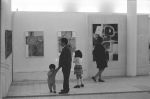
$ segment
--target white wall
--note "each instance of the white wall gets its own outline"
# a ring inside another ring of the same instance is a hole
[[[125,73],[126,67],[125,69],[126,62],[125,64],[126,58],[126,48],[125,50],[126,44],[126,15],[104,15],[100,14],[84,13],[59,13],[37,12],[15,12],[13,17],[14,17],[13,21],[14,41],[13,50],[14,48],[14,79],[15,81],[24,80],[45,80],[46,78],[46,74],[48,70],[48,65],[51,63],[58,63],[54,60],[58,59],[58,55],[57,34],[58,31],[68,30],[75,31],[77,36],[77,49],[81,49],[83,52],[83,58],[84,78],[86,78],[91,76],[96,73],[94,72],[97,70],[95,65],[93,64],[92,59],[92,34],[91,29],[90,27],[92,23],[118,23],[119,29],[119,61],[117,62],[110,62],[109,64],[109,68],[105,71],[104,76],[116,76],[125,75]],[[38,31],[36,30],[44,31],[44,53],[45,51],[44,57],[34,58],[26,58],[25,55],[25,31],[30,31],[33,30]],[[58,72],[57,79],[62,79],[62,75],[60,70],[60,72]],[[71,79],[75,78],[72,71],[71,75]],[[95,69],[92,68],[94,67]]]
[[[149,73],[150,71],[149,55],[149,50],[148,46],[149,48],[149,43],[148,43],[150,40],[150,33],[149,29],[150,25],[148,15],[138,15],[138,19],[137,24],[138,24],[137,37],[137,75],[144,75]]]
[[[124,76],[126,72],[126,39],[127,25],[126,20],[127,22],[126,15],[116,14],[91,14],[93,15],[89,15],[88,22],[89,20],[89,33],[92,38],[92,24],[118,24],[118,61],[109,61],[108,66],[108,68],[106,68],[103,74],[103,76]],[[96,63],[91,60],[91,58],[89,59],[90,63],[90,66],[89,64],[88,70],[89,76],[95,75],[95,71],[96,72],[99,70],[97,69],[96,68]],[[90,44],[89,46],[92,48],[91,39],[89,42]],[[92,49],[90,49],[90,52],[92,52]],[[92,57],[92,53],[91,55],[90,57]]]
[[[10,7],[11,9],[11,4],[10,0],[1,0],[2,7],[1,12],[1,72],[0,70],[1,74],[1,87],[2,91],[1,89],[2,95],[3,97],[7,95],[8,90],[12,81],[12,53],[6,60],[5,57],[5,30],[9,30],[13,29],[11,27],[11,18],[12,16],[11,11]]]
[[[15,12],[13,17],[14,17],[13,23],[14,39],[14,43],[13,47],[14,51],[14,80],[24,80],[28,79],[35,80],[39,79],[44,80],[47,78],[46,73],[48,70],[48,65],[52,63],[54,63],[57,65],[56,59],[58,59],[58,51],[57,36],[57,32],[59,31],[63,31],[67,30],[71,31],[75,31],[77,36],[77,49],[81,49],[83,52],[84,57],[83,61],[84,71],[85,71],[84,76],[86,76],[86,75],[88,60],[86,59],[88,51],[87,50],[88,46],[87,41],[89,41],[89,38],[87,37],[88,31],[87,20],[87,16],[86,14],[74,13],[58,13],[34,12]],[[26,58],[25,55],[25,31],[31,31],[31,30],[35,31],[40,30],[40,31],[44,31],[44,57],[30,58]],[[62,79],[62,77],[61,72],[59,72],[57,77],[58,79]],[[72,72],[71,74],[71,78],[75,77]]]

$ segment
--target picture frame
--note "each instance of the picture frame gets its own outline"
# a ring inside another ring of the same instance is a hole
[[[95,46],[95,42],[97,37],[99,36],[103,38],[103,43],[102,43],[103,45],[107,52],[108,50],[109,54],[109,60],[112,61],[118,61],[118,24],[116,23],[104,24],[105,23],[101,24],[92,24],[92,30],[93,34],[92,32],[93,38],[93,47]]]
[[[26,57],[40,57],[44,56],[44,32],[42,31],[26,31],[25,34],[26,49]]]
[[[5,58],[7,59],[10,55],[12,52],[12,31],[10,30],[5,30]]]
[[[58,52],[61,53],[62,49],[61,42],[61,38],[67,38],[68,40],[68,44],[71,48],[71,51],[72,53],[75,52],[76,48],[76,35],[75,37],[76,33],[73,31],[59,31],[58,34]]]

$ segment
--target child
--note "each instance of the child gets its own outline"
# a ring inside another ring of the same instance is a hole
[[[48,85],[50,92],[52,92],[56,93],[56,91],[55,78],[56,74],[59,69],[60,68],[55,69],[55,65],[54,64],[50,64],[49,67],[50,70],[49,70],[47,74],[48,76]],[[52,90],[53,87],[53,92]]]
[[[77,50],[76,49],[75,54],[73,62],[75,63],[74,72],[75,76],[76,74],[77,81],[77,85],[73,87],[76,88],[84,87],[83,81],[82,78],[83,71],[82,68],[82,52],[79,50]],[[81,85],[79,85],[79,84],[79,79],[81,83]]]

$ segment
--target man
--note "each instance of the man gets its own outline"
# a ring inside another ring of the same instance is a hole
[[[64,94],[69,92],[69,79],[71,67],[71,63],[72,59],[71,50],[69,46],[66,44],[68,44],[68,40],[66,38],[62,38],[61,41],[61,46],[63,47],[62,50],[62,51],[59,58],[59,68],[63,67],[62,68],[62,71],[64,79],[63,84],[63,88],[60,93],[59,91],[59,94]]]

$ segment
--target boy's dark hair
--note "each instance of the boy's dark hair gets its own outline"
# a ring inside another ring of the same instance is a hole
[[[55,69],[55,65],[54,64],[50,64],[49,67],[49,69]]]
[[[82,58],[82,52],[80,50],[76,50],[75,53],[75,57],[79,57]]]
[[[63,38],[62,37],[61,42],[67,45],[68,43],[68,39],[67,38]]]

